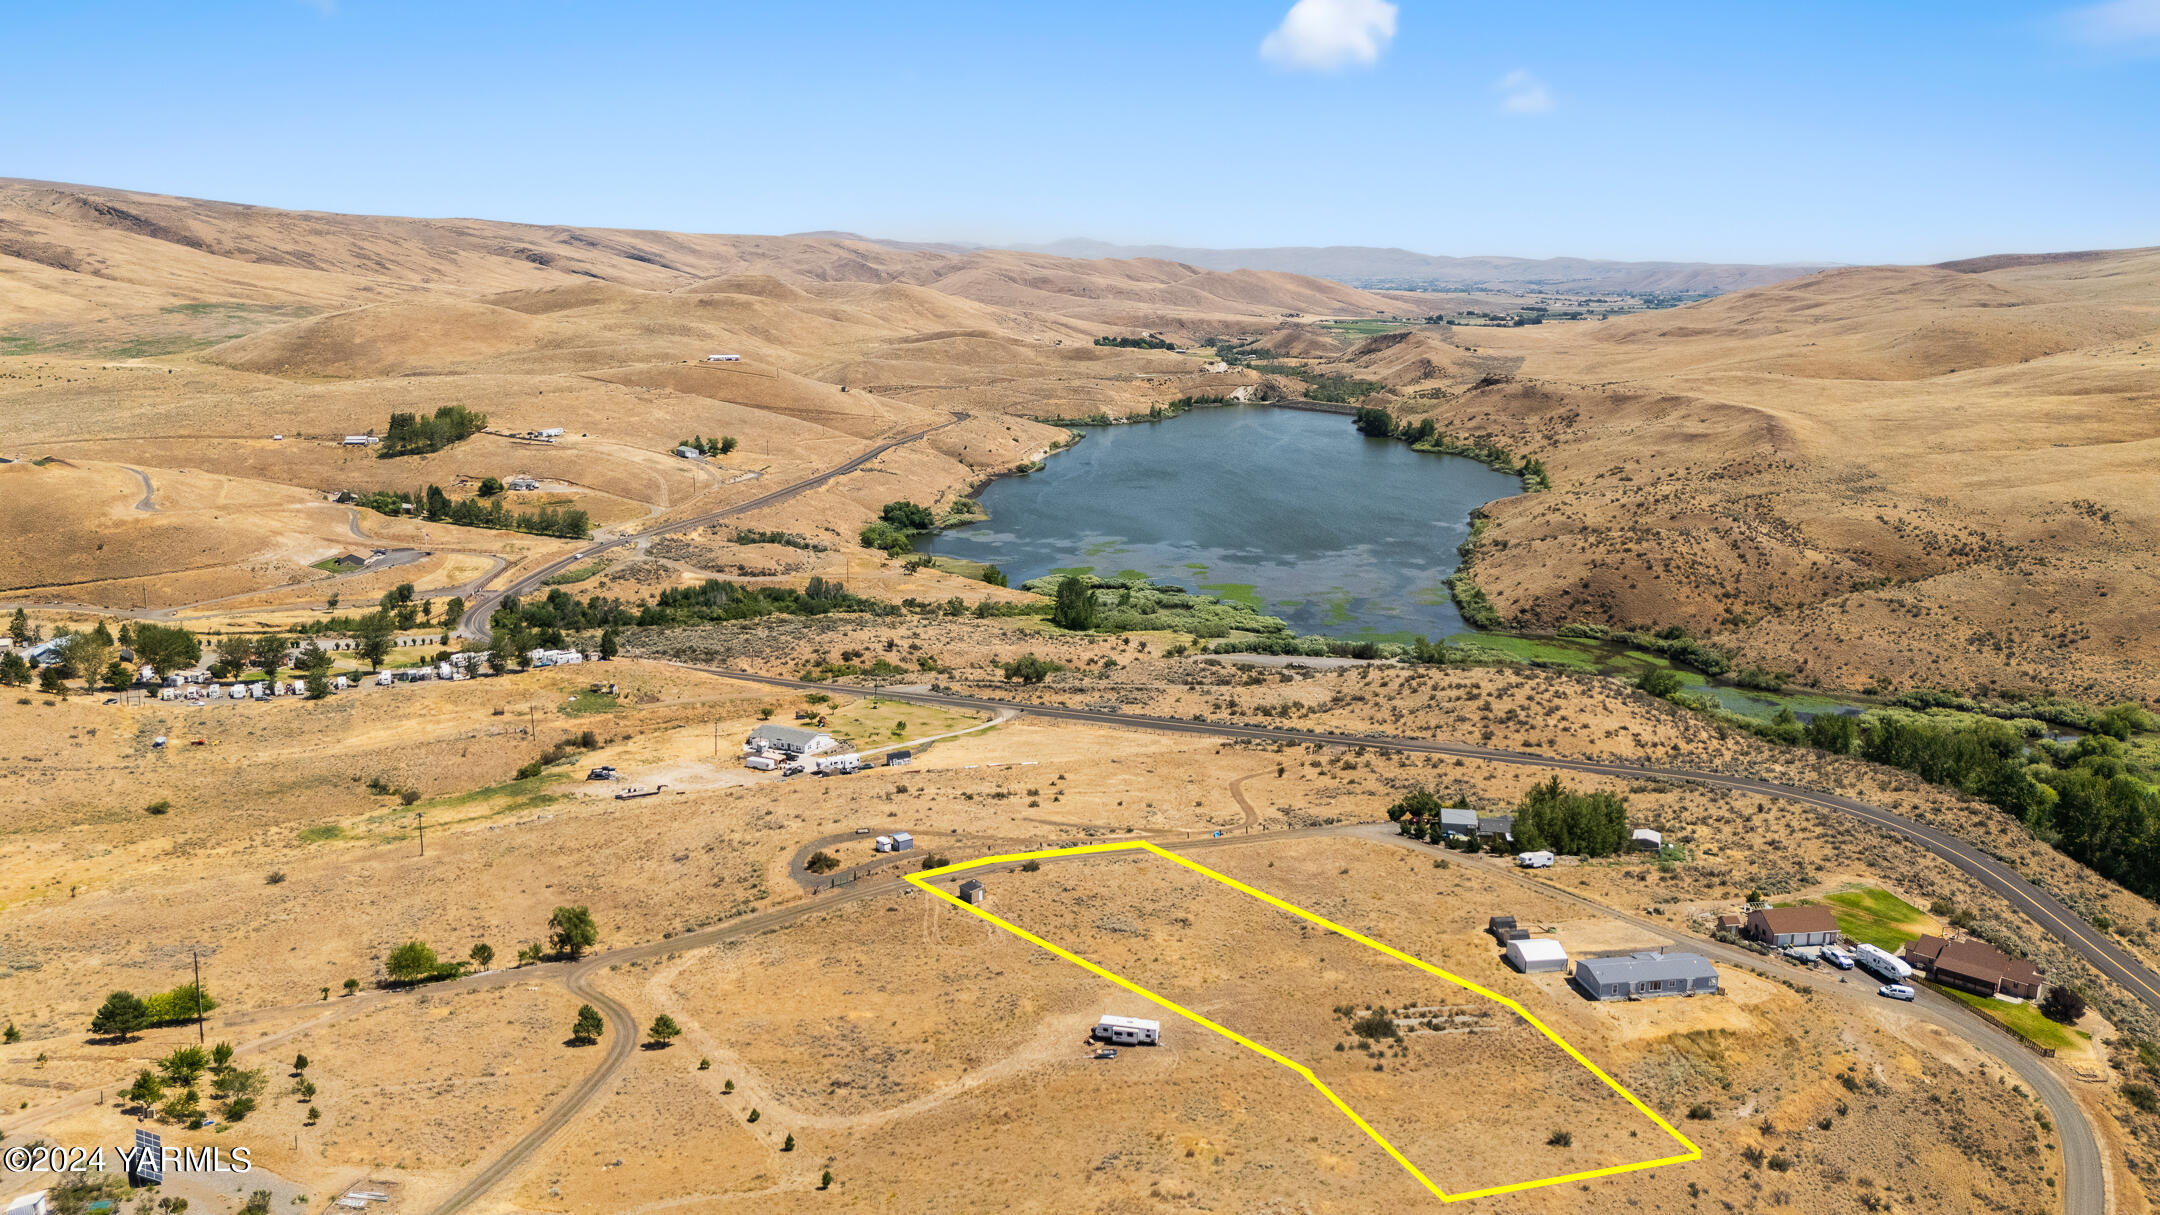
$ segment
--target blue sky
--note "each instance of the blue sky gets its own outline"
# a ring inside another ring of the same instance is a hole
[[[20,5],[9,16],[10,63],[0,91],[0,174],[141,189],[286,207],[731,232],[844,229],[884,236],[996,243],[1078,237],[1194,245],[1385,244],[1438,253],[1734,260],[1928,261],[1992,252],[2160,244],[2160,0],[2095,5],[2010,3],[1504,4],[1307,0],[1160,3],[379,3],[368,0]]]

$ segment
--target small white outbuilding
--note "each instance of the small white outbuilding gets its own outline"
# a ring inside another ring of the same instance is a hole
[[[1568,956],[1560,942],[1551,938],[1521,938],[1509,942],[1505,952],[1506,962],[1520,973],[1564,973],[1568,965]]]

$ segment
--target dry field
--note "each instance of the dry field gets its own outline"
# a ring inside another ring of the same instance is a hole
[[[1632,812],[1689,844],[1689,862],[1617,861],[1561,868],[1547,893],[1483,864],[1378,839],[1270,836],[1300,828],[1372,822],[1414,783],[1504,808],[1535,774],[1438,760],[1010,721],[933,744],[909,768],[842,779],[778,781],[734,766],[733,744],[761,720],[815,707],[857,746],[968,728],[968,717],[849,696],[829,705],[652,662],[213,709],[0,703],[11,796],[0,853],[7,1018],[25,1039],[0,1051],[0,1128],[114,1140],[130,1121],[109,1106],[47,1117],[49,1104],[112,1086],[183,1037],[171,1028],[122,1047],[84,1038],[90,1011],[115,986],[151,992],[185,981],[195,947],[220,1007],[210,1026],[272,1071],[273,1098],[235,1134],[260,1132],[265,1166],[305,1192],[386,1176],[426,1208],[539,1117],[600,1055],[562,1046],[576,1000],[550,965],[394,996],[370,990],[389,949],[417,937],[448,958],[490,942],[501,967],[561,903],[591,906],[606,949],[650,943],[658,952],[595,976],[642,1024],[665,1011],[687,1031],[667,1050],[639,1051],[557,1139],[495,1190],[481,1210],[795,1209],[838,1200],[971,1209],[1142,1209],[1166,1200],[1245,1209],[1381,1210],[1428,1201],[1422,1189],[1300,1079],[1237,1045],[1171,1019],[1171,1044],[1100,1065],[1084,1057],[1085,1026],[1137,998],[951,908],[892,884],[821,910],[790,864],[818,845],[853,867],[871,859],[867,834],[901,830],[954,859],[1144,832],[1168,842],[1221,829],[1245,841],[1196,860],[1517,998],[1704,1146],[1705,1161],[1591,1184],[1601,1200],[1679,1212],[1708,1199],[1857,1211],[1871,1192],[1913,1211],[2041,1207],[2054,1164],[2023,1097],[1964,1045],[1888,1006],[1854,1012],[1734,967],[1719,1000],[1595,1007],[1549,980],[1506,973],[1477,928],[1496,911],[1551,925],[1575,951],[1634,947],[1657,935],[1567,897],[1575,891],[1669,929],[1759,883],[1808,894],[1853,880],[1968,906],[2031,933],[1954,873],[1841,820],[1669,786],[1626,787]],[[996,912],[1301,1056],[1447,1187],[1664,1153],[1654,1127],[1566,1069],[1550,1080],[1543,1040],[1482,1017],[1476,1035],[1410,1032],[1398,1053],[1349,1050],[1336,1004],[1476,1008],[1438,983],[1166,865],[1093,858],[987,875]],[[1487,681],[1498,743],[1546,725],[1505,717],[1510,698],[1537,697],[1584,721],[1657,737],[1659,708],[1558,677],[1446,672]],[[1378,703],[1478,720],[1456,685],[1347,700],[1391,673],[1350,670],[1271,681],[1347,716]],[[1493,1094],[1512,1138],[1473,1135],[1444,1117],[1468,1073]],[[807,919],[672,952],[667,941],[757,912],[798,907]],[[324,1121],[305,1128],[279,1077],[295,1049],[315,1059]],[[622,803],[576,777],[597,761],[672,787],[663,797]],[[519,763],[590,728],[598,746],[535,781],[510,780]],[[1573,1188],[1494,1199],[1496,1210],[1575,1210]],[[1171,697],[1197,694],[1169,677],[1214,667],[1134,657]],[[596,713],[579,693],[603,672],[622,695]],[[970,622],[971,647],[997,652],[996,622]],[[211,745],[148,748],[156,732]],[[1563,1118],[1574,1145],[1544,1144]],[[1039,1166],[1011,1168],[1016,1141]]]

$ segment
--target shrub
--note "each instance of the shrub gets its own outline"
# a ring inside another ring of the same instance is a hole
[[[2042,1014],[2050,1019],[2063,1024],[2073,1024],[2082,1018],[2086,1010],[2086,1001],[2081,992],[2072,987],[2058,984],[2050,988],[2038,1006]]]
[[[2122,1094],[2133,1106],[2146,1113],[2160,1112],[2160,1097],[2150,1085],[2138,1082],[2129,1082],[2122,1086]]]
[[[1548,1146],[1563,1147],[1568,1147],[1572,1145],[1572,1135],[1570,1131],[1564,1130],[1554,1130],[1548,1137],[1546,1142]]]

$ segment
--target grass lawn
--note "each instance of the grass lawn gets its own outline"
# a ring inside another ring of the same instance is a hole
[[[869,697],[862,697],[828,713],[826,730],[857,748],[876,747],[964,729],[980,723],[983,717],[885,699],[873,706]]]
[[[618,712],[620,708],[618,696],[604,692],[593,692],[589,688],[580,690],[567,700],[558,710],[561,714],[573,717],[594,714]]]
[[[1841,932],[1852,940],[1871,944],[1893,953],[1905,943],[1930,930],[1933,925],[1927,914],[1880,888],[1860,888],[1836,892],[1827,896]]]
[[[1928,981],[1925,986],[1975,1009],[2012,1032],[2040,1046],[2062,1052],[2072,1051],[2080,1046],[2069,1028],[2048,1019],[2032,1003],[2013,1003],[1968,993]]]

